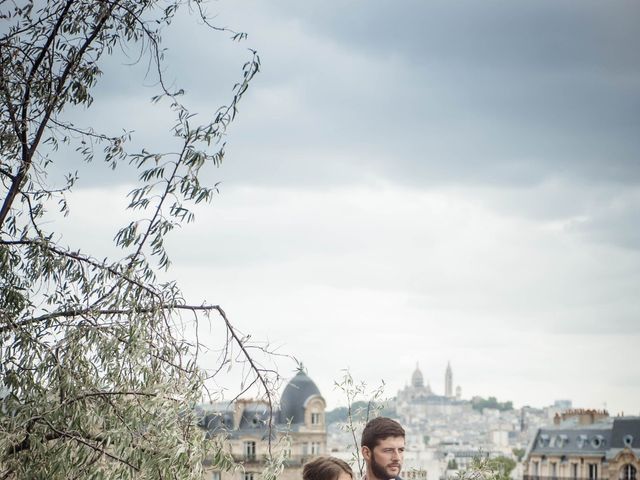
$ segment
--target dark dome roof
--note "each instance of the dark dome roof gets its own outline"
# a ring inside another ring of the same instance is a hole
[[[297,424],[304,423],[304,405],[309,398],[316,395],[321,396],[318,388],[312,380],[301,369],[297,374],[286,386],[282,394],[280,404],[280,421],[286,424],[289,420],[293,424]]]

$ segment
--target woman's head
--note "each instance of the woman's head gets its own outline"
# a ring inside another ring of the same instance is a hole
[[[351,467],[343,460],[333,457],[319,457],[305,464],[303,468],[303,480],[353,480],[353,473]]]

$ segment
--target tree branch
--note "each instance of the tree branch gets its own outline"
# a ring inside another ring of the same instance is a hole
[[[154,307],[123,309],[98,309],[86,308],[65,310],[42,315],[37,317],[28,318],[18,321],[9,321],[10,325],[0,326],[0,334],[8,332],[24,326],[58,318],[70,318],[93,315],[98,316],[105,316],[124,315],[149,313],[161,311],[181,310],[200,311],[221,311],[220,307],[216,306],[197,306],[178,304],[165,304]],[[228,326],[231,324],[223,317]]]
[[[67,80],[77,67],[89,47],[102,30],[119,1],[113,2],[107,11],[103,13],[93,31],[85,40],[82,45],[68,62],[63,72],[59,77],[54,100],[48,104],[30,146],[28,145],[27,132],[27,119],[29,107],[31,82],[36,72],[44,58],[49,47],[53,42],[64,19],[69,9],[75,0],[68,1],[54,28],[47,38],[45,45],[33,66],[27,84],[22,106],[22,119],[23,123],[21,132],[22,154],[22,163],[14,179],[0,211],[0,228],[3,225],[19,190],[30,168],[33,155],[40,142],[45,129],[54,110],[65,89]]]
[[[45,421],[45,424],[55,433],[59,435],[59,438],[68,438],[75,441],[80,444],[88,447],[115,461],[126,465],[137,472],[140,471],[139,467],[135,466],[127,460],[109,452],[105,448],[92,444],[88,440],[101,444],[105,444],[105,440],[97,436],[84,435],[79,435],[72,433],[61,431],[55,428],[49,422]]]
[[[245,344],[238,335],[231,323],[228,319],[223,309],[219,306],[215,306],[211,308],[216,310],[223,319],[229,332],[243,353],[253,371],[255,372],[257,378],[265,390],[266,395],[269,408],[269,419],[268,428],[269,430],[268,451],[270,458],[272,454],[272,441],[273,419],[273,404],[269,387],[266,380],[260,371],[262,371],[248,351]]]
[[[158,298],[159,298],[159,293],[146,285],[124,273],[120,272],[113,267],[106,265],[86,256],[81,255],[78,253],[65,251],[43,240],[0,240],[0,245],[36,245],[46,249],[58,255],[73,259],[107,271],[112,274],[140,288],[150,294]]]
[[[29,148],[28,141],[28,115],[31,92],[31,83],[37,71],[45,57],[48,49],[51,45],[56,37],[69,10],[75,0],[68,0],[41,50],[32,67],[26,83],[25,91],[21,105],[22,109],[22,118],[20,126],[16,123],[18,118],[13,119],[14,125],[19,127],[19,132],[16,132],[20,140],[22,148],[22,162],[13,180],[10,188],[0,210],[0,227],[3,225],[17,194],[30,167],[33,154],[37,145],[35,141],[32,145],[33,148]],[[46,117],[40,126],[40,130],[46,123]],[[5,84],[4,88],[6,96],[8,92]],[[64,77],[62,81],[67,81]],[[9,101],[8,105],[12,105]]]

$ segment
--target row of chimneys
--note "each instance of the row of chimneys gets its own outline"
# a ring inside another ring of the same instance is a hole
[[[600,419],[609,417],[609,414],[607,410],[585,409],[573,409],[560,413],[556,413],[554,417],[554,424],[558,425],[569,418],[578,417],[578,423],[582,425],[587,425],[592,424]]]

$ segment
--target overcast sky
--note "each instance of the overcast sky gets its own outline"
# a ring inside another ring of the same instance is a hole
[[[197,221],[169,237],[173,271],[191,302],[220,303],[242,331],[301,360],[332,408],[345,402],[332,385],[348,367],[354,376],[373,385],[384,379],[388,397],[408,382],[417,362],[436,393],[444,393],[444,372],[448,360],[465,397],[494,395],[519,405],[543,406],[565,397],[580,407],[607,408],[613,413],[640,414],[640,48],[640,3],[633,1],[552,0],[502,1],[255,1],[212,2],[217,24],[248,32],[248,41],[236,44],[180,18],[165,35],[168,76],[185,89],[192,109],[204,115],[226,101],[251,48],[257,49],[263,64],[229,132],[226,161],[206,177],[222,184],[211,206],[197,209]],[[155,92],[143,78],[144,68],[123,66],[121,58],[108,60],[88,120],[110,131],[134,129],[137,143],[156,150],[171,144],[167,131],[173,119],[148,101]],[[133,181],[126,169],[117,174],[96,165],[81,172],[82,180],[71,199],[73,211],[64,237],[102,252],[123,217],[116,213]],[[295,362],[284,358],[276,361],[285,378],[294,374]],[[203,366],[212,369],[215,355],[204,356]],[[200,338],[215,345],[215,331]],[[96,231],[92,239],[82,238],[89,227]]]

